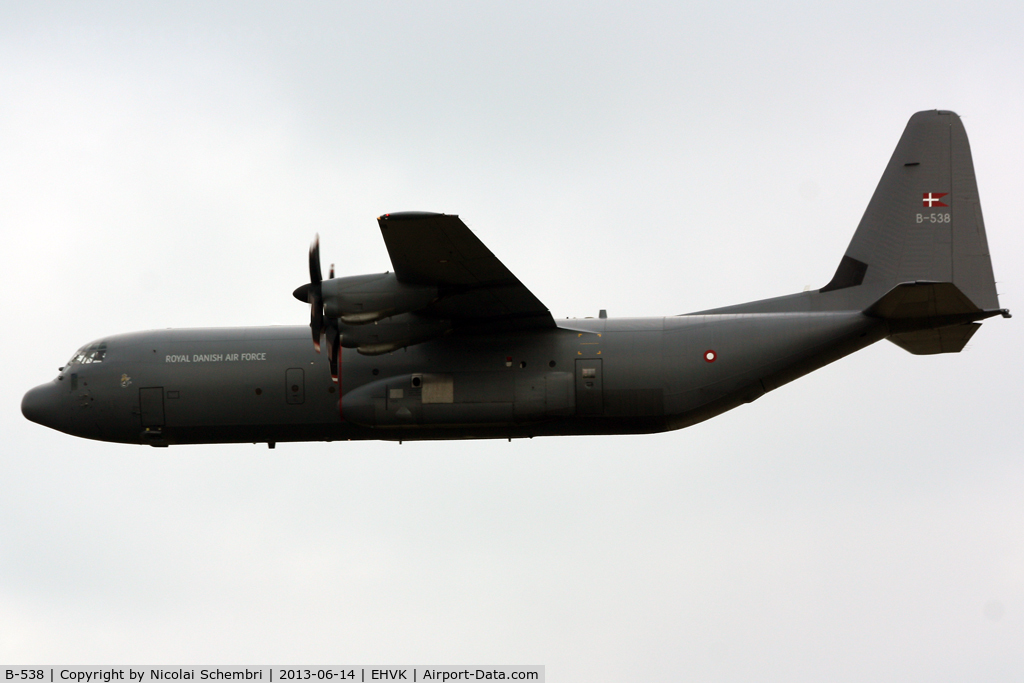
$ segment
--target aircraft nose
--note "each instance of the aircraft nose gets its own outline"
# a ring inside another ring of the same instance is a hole
[[[59,389],[53,381],[52,383],[37,386],[26,393],[22,401],[22,413],[27,419],[50,428],[59,429],[58,425],[61,407],[58,398]]]

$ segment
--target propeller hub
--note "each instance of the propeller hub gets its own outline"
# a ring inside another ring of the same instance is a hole
[[[312,283],[307,283],[294,290],[293,295],[296,299],[304,303],[312,303],[311,292],[314,288]]]

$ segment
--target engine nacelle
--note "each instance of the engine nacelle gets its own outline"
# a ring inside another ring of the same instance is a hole
[[[338,319],[346,325],[364,325],[393,316],[419,310],[427,306],[438,298],[438,288],[433,286],[410,285],[399,282],[394,273],[384,273],[343,277],[323,281],[321,287],[325,317]]]
[[[410,313],[398,315],[382,321],[365,324],[354,325],[341,323],[339,329],[341,336],[341,345],[346,348],[354,348],[360,353],[366,355],[377,355],[390,352],[411,345],[421,343],[442,336],[451,330],[451,321],[429,318]]]

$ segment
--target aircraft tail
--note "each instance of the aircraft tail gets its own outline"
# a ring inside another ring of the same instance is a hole
[[[1010,315],[999,306],[969,143],[962,121],[955,112],[934,110],[915,113],[910,119],[832,280],[820,290],[708,311],[704,313],[777,312],[805,310],[858,310],[886,321],[890,330],[889,339],[914,354],[959,352],[979,325],[975,321],[999,314]]]
[[[872,302],[900,283],[919,281],[951,282],[980,309],[998,309],[997,296],[969,143],[961,119],[954,112],[933,110],[915,114],[911,117],[834,277],[820,292],[836,292],[858,286],[864,288],[857,298],[866,297]]]
[[[1001,313],[998,301],[969,142],[961,119],[954,112],[931,110],[912,115],[833,279],[819,291],[825,298],[830,294],[887,321],[893,333],[889,339],[912,353],[959,352],[979,325],[973,321]]]

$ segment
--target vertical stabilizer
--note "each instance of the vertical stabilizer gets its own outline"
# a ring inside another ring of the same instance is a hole
[[[999,308],[969,143],[961,119],[954,112],[931,110],[912,115],[903,134],[832,281],[819,291],[867,307],[898,284],[917,281],[951,282],[980,309],[993,310]]]

